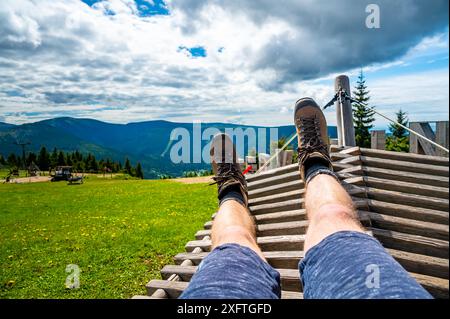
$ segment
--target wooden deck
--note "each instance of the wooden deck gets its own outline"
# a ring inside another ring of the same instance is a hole
[[[449,298],[449,175],[449,158],[399,153],[355,147],[343,149],[334,147],[331,154],[334,168],[348,192],[353,198],[363,225],[377,238],[394,258],[426,289],[436,298]],[[281,273],[282,298],[301,299],[302,294],[297,267],[299,261],[304,257],[303,248],[304,237],[308,224],[304,207],[304,186],[299,177],[298,165],[294,164],[247,178],[249,191],[249,207],[257,222],[257,240],[269,263]],[[133,298],[177,298],[187,286],[199,263],[211,249],[210,232],[212,220],[204,224],[204,229],[197,232],[194,240],[186,244],[185,251],[174,257],[175,265],[167,265],[161,271],[162,280],[152,280],[147,285],[148,296],[137,296]]]

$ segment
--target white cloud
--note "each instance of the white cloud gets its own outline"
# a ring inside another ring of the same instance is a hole
[[[9,122],[20,123],[58,116],[90,117],[113,122],[127,122],[154,119],[165,119],[184,122],[199,119],[205,121],[239,121],[245,124],[275,125],[291,123],[293,105],[298,97],[311,96],[323,105],[333,96],[332,81],[336,71],[333,67],[315,73],[316,77],[308,81],[287,76],[285,67],[297,53],[300,57],[291,67],[296,70],[300,67],[307,67],[316,60],[326,60],[331,56],[330,43],[321,38],[316,43],[297,41],[310,39],[311,32],[292,14],[280,14],[291,8],[293,14],[302,8],[293,2],[288,6],[272,11],[259,11],[250,5],[237,12],[220,1],[215,1],[193,12],[184,8],[176,1],[169,1],[170,16],[139,17],[134,0],[114,0],[99,2],[91,8],[77,0],[55,1],[51,0],[29,1],[0,1],[0,114]],[[369,74],[403,65],[408,58],[399,60],[363,65]],[[414,56],[440,46],[442,41],[442,36],[423,42],[407,55]],[[189,47],[204,46],[207,51],[207,57],[194,59],[177,48],[181,46]],[[386,96],[399,93],[374,82],[373,94]],[[401,97],[409,101],[414,82],[405,77],[403,87],[396,88],[407,92]],[[276,63],[261,67],[261,61],[269,58],[269,49]],[[394,105],[402,100],[378,99],[376,103]],[[358,70],[343,63],[343,69],[352,75]],[[304,1],[305,6],[318,10],[316,2]],[[330,124],[334,124],[334,110],[327,111]],[[432,83],[440,89],[446,81]],[[323,10],[332,17],[336,14],[333,10]],[[442,97],[435,101],[436,105],[446,102]],[[284,47],[289,54],[276,53]],[[266,1],[259,1],[264,7],[270,4]],[[417,100],[427,100],[421,95]],[[115,15],[104,15],[112,11]],[[304,49],[313,45],[314,49]],[[428,90],[433,91],[430,83]]]

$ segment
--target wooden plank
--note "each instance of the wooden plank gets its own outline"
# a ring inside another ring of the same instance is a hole
[[[300,209],[298,210],[293,210],[280,212],[257,215],[254,216],[256,224],[267,224],[281,222],[297,221],[304,220],[307,218],[306,211],[305,209]]]
[[[367,203],[371,211],[382,214],[411,219],[421,221],[449,225],[449,212],[422,208],[421,207],[404,205],[386,202],[373,199],[368,199]]]
[[[412,277],[436,298],[448,298],[449,290],[449,284],[448,280],[416,273],[409,273]],[[300,282],[300,277],[298,269],[275,269],[279,272],[281,281],[281,287],[283,291],[287,291],[302,292],[302,286]],[[161,271],[161,275],[164,280],[166,280],[175,274],[181,277],[183,281],[188,282],[190,281],[197,270],[197,266],[166,265]],[[149,298],[151,297],[145,296],[143,296]]]
[[[445,299],[449,299],[449,280],[445,279],[433,277],[420,274],[410,273],[410,275],[430,293],[434,298]]]
[[[449,208],[449,203],[448,199],[436,198],[425,196],[404,193],[379,189],[378,188],[366,187],[367,191],[367,198],[392,203],[397,204],[420,207],[435,210],[439,210],[448,212]]]
[[[189,282],[196,271],[197,270],[197,266],[191,266],[171,265],[167,265],[163,267],[164,268],[160,271],[162,279],[166,280],[172,276],[174,273],[182,278],[182,281]]]
[[[257,225],[257,237],[264,236],[288,235],[300,235],[305,234],[309,224],[309,221],[305,220],[303,221],[299,221],[279,223],[259,225]]]
[[[250,191],[264,187],[276,185],[293,181],[297,181],[300,180],[300,176],[298,170],[298,169],[295,171],[286,173],[255,181],[256,182],[248,182],[247,184],[249,192]]]
[[[432,144],[424,140],[413,134],[410,134],[410,152],[415,153],[431,155],[436,155],[435,148]],[[431,128],[428,122],[409,122],[410,129],[424,136],[433,141],[435,140],[435,134]]]
[[[276,203],[265,204],[252,206],[249,211],[254,215],[269,213],[271,213],[283,211],[296,210],[302,209],[304,204],[304,199],[297,199],[293,200],[290,200],[282,202]]]
[[[368,214],[370,218],[372,226],[376,228],[400,232],[432,238],[444,240],[448,240],[449,236],[449,229],[448,225],[439,224],[427,222],[419,221],[411,219],[379,214],[373,212],[369,212]]]
[[[420,274],[442,278],[448,279],[449,273],[449,261],[448,259],[429,256],[387,248],[386,250],[408,271]],[[268,261],[274,268],[293,269],[297,269],[298,263],[304,256],[302,251],[279,251],[275,252],[263,252],[263,253]],[[183,253],[177,254],[174,258],[176,264],[181,264],[184,260],[189,259],[197,266],[208,253],[203,253]]]
[[[392,249],[387,248],[388,253],[402,265],[407,271],[415,273],[447,279],[449,278],[449,261],[448,259],[429,256],[403,251]]]
[[[271,251],[269,252],[263,252],[264,255],[268,262],[275,268],[287,268],[296,269],[298,265],[299,260],[303,257],[303,251]],[[209,253],[191,253],[186,252],[177,254],[174,258],[175,264],[181,264],[184,260],[188,259],[192,261],[194,265],[198,265],[201,261]]]
[[[188,284],[187,282],[178,281],[156,280],[151,280],[146,286],[148,295],[149,295],[153,294],[156,290],[161,289],[162,289],[168,294],[169,298],[173,299],[177,299],[186,288],[187,288]]]
[[[380,178],[390,180],[406,182],[421,184],[440,187],[449,187],[449,181],[448,177],[424,174],[419,173],[405,172],[394,170],[363,166],[360,166],[346,170],[345,171],[349,173],[353,173],[355,175],[366,175],[372,177]]]
[[[413,194],[430,197],[440,198],[447,199],[449,196],[449,189],[444,187],[439,187],[399,181],[398,180],[394,181],[380,178],[365,176],[355,177],[353,179],[360,181],[362,185],[374,188],[378,188],[384,190],[394,191],[399,192]],[[352,179],[346,179],[349,183]],[[360,185],[360,183],[356,183],[354,184]]]
[[[366,156],[360,156],[363,164],[367,166],[381,168],[417,173],[424,174],[424,173],[432,175],[444,176],[449,177],[449,167],[441,166],[400,161],[388,159],[375,158]],[[356,164],[357,160],[353,163]]]
[[[386,134],[385,130],[374,130],[370,132],[371,134],[371,148],[374,149],[384,150],[386,145]]]
[[[208,253],[209,252],[195,253],[182,252],[174,256],[174,260],[177,265],[181,264],[183,261],[188,259],[192,261],[194,265],[198,266],[198,265]]]
[[[298,164],[291,164],[293,165],[288,165],[283,167],[277,168],[262,172],[258,174],[250,175],[246,176],[247,182],[251,183],[255,182],[259,180],[270,178],[280,175],[293,172],[298,170]]]
[[[281,299],[303,299],[303,293],[294,292],[286,291],[282,291],[281,294]]]
[[[372,227],[370,229],[375,237],[382,243],[384,247],[428,256],[443,258],[449,258],[449,242],[444,240],[409,234],[392,231],[384,230]]]
[[[300,176],[299,175],[299,179],[284,183],[277,184],[251,190],[249,190],[248,194],[250,199],[251,197],[252,199],[260,197],[272,195],[295,190],[300,190],[304,188],[304,183],[300,180]]]
[[[304,235],[290,235],[285,234],[281,235],[273,236],[258,237],[257,242],[259,246],[262,251],[273,251],[282,250],[286,251],[299,250],[303,250],[304,239]],[[188,252],[192,252],[196,247],[200,247],[204,251],[211,251],[211,241],[199,240],[194,240],[196,241],[191,241],[186,244],[185,249]]]
[[[381,150],[377,150],[365,148],[361,148],[361,152],[363,156],[384,159],[396,160],[404,162],[408,162],[424,164],[430,165],[445,166],[449,166],[449,159],[437,156],[421,155],[422,154],[407,153],[397,152]]]
[[[448,149],[449,147],[449,121],[440,121],[436,122],[436,143]],[[449,153],[439,148],[436,148],[436,155],[449,158]]]
[[[259,205],[274,203],[297,199],[302,198],[305,194],[305,189],[299,189],[291,191],[290,191],[279,194],[270,195],[262,197],[254,198],[250,198],[248,202],[250,207],[254,206]]]
[[[300,209],[298,210],[284,211],[272,213],[263,214],[259,215],[254,215],[255,220],[256,224],[265,224],[281,222],[298,221],[307,219],[306,210],[304,209]],[[354,204],[355,208],[367,211],[368,209],[367,201],[359,198],[354,198]]]

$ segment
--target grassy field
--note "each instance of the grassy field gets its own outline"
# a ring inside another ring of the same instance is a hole
[[[65,182],[12,185],[0,185],[1,208],[0,213],[0,298],[128,298],[135,294],[145,294],[145,284],[151,279],[160,278],[159,271],[162,266],[172,262],[172,257],[183,250],[186,242],[194,239],[194,235],[211,216],[216,208],[216,189],[205,184],[194,184],[188,185],[171,181],[106,180],[89,177],[84,185],[68,186]],[[65,282],[68,275],[65,271],[68,264],[76,264],[80,269],[80,289],[65,289]]]

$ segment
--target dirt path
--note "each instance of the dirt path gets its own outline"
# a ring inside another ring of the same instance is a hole
[[[46,176],[38,176],[34,177],[30,177],[18,178],[11,179],[10,183],[20,183],[18,184],[27,183],[48,182],[49,182],[51,178],[52,177]],[[5,180],[0,180],[0,183],[3,183],[4,181]]]
[[[209,183],[213,182],[212,177],[213,176],[207,176],[205,177],[199,177],[185,178],[181,178],[171,179],[174,181],[186,184],[190,184],[205,183]]]

